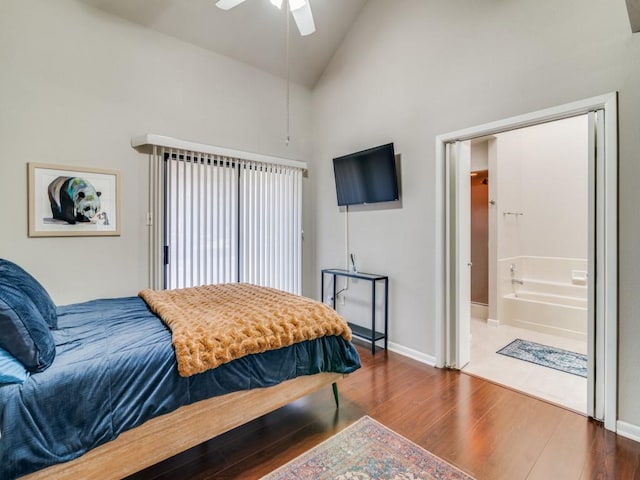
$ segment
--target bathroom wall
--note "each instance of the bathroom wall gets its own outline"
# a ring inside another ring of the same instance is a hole
[[[523,213],[522,202],[522,192],[523,186],[522,169],[523,159],[523,130],[516,130],[497,135],[496,146],[496,170],[495,175],[491,172],[495,190],[500,195],[493,198],[497,202],[492,207],[496,216],[496,228],[497,252],[498,260],[505,258],[518,256],[522,253],[521,246],[522,223],[525,215],[509,215],[505,213]]]
[[[502,300],[506,295],[512,295],[517,288],[525,288],[532,269],[527,269],[527,259],[544,259],[545,272],[535,272],[535,277],[545,281],[572,284],[572,259],[577,259],[582,264],[586,263],[588,243],[588,159],[587,115],[516,130],[497,135],[497,153],[495,183],[500,196],[496,204],[496,213],[498,252],[497,286],[495,300],[497,304],[497,320],[501,323],[514,323],[514,319],[507,318],[507,312],[503,309]],[[525,280],[525,286],[513,285],[511,281],[512,275],[518,280]],[[516,270],[513,275],[509,269],[512,264]]]
[[[531,256],[574,258],[587,258],[588,222],[587,116],[581,116],[508,132],[498,135],[497,186],[500,193],[500,200],[497,204],[499,241],[498,254],[500,259],[508,257]],[[522,215],[512,215],[508,213],[522,213]]]
[[[478,318],[487,318],[489,314],[488,309],[479,305],[489,305],[490,291],[490,281],[493,274],[490,273],[492,262],[489,242],[492,237],[490,233],[494,222],[490,220],[489,211],[489,195],[490,191],[489,170],[496,167],[489,167],[489,138],[471,140],[471,151],[470,168],[472,173],[471,184],[471,281],[472,316]]]
[[[489,242],[489,219],[488,215],[489,199],[489,188],[488,169],[473,171],[470,179],[471,185],[471,260],[472,264],[471,273],[471,302],[489,305],[488,291],[489,283],[489,264],[488,260]],[[486,142],[484,150],[486,154]],[[474,158],[472,148],[472,159]]]
[[[529,256],[578,258],[587,258],[588,237],[588,116],[581,116],[528,128],[522,132],[522,209],[525,214],[521,219],[521,249],[523,254]]]

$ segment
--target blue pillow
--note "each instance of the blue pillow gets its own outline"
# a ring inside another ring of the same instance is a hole
[[[17,383],[21,384],[28,378],[28,374],[23,365],[8,352],[0,347],[0,384],[6,384]]]
[[[48,325],[34,303],[19,287],[2,283],[0,287],[0,348],[4,349],[23,364],[25,368],[31,372],[41,372],[50,366],[55,356],[55,343]]]
[[[19,266],[14,263],[4,259],[0,259],[0,288],[5,285],[11,285],[16,286],[23,291],[25,295],[31,299],[35,306],[40,312],[46,323],[52,328],[57,328],[57,313],[55,304],[43,286],[33,277]]]

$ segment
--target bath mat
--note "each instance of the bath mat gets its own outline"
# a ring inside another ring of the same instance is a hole
[[[579,353],[540,344],[520,339],[517,339],[496,352],[500,354],[558,370],[575,375],[587,378],[587,356]]]
[[[271,473],[260,480],[383,480],[474,480],[470,476],[367,416],[365,416],[340,432]]]

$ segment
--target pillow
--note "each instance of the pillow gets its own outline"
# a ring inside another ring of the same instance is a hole
[[[28,378],[28,374],[23,365],[8,352],[0,347],[0,385],[5,384],[17,383],[21,384]]]
[[[6,285],[16,286],[23,291],[26,296],[30,298],[48,325],[52,328],[57,328],[57,316],[56,307],[52,299],[42,285],[33,277],[19,266],[14,263],[4,259],[0,259],[0,289]]]
[[[32,300],[17,286],[2,284],[0,288],[0,348],[4,349],[23,364],[25,368],[31,372],[37,372],[45,370],[52,363],[55,356],[55,343],[48,325]]]

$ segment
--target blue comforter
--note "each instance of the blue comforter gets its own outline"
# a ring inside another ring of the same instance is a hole
[[[7,385],[0,387],[0,479],[11,479],[57,463],[68,461],[136,426],[149,419],[202,399],[235,391],[273,385],[294,377],[322,372],[350,373],[361,366],[354,346],[339,337],[325,337],[284,348],[242,358],[203,373],[186,378],[179,376],[169,331],[138,296],[127,298],[97,300],[58,308],[59,328],[53,332],[56,344],[56,359],[46,371],[29,376],[23,385]]]

